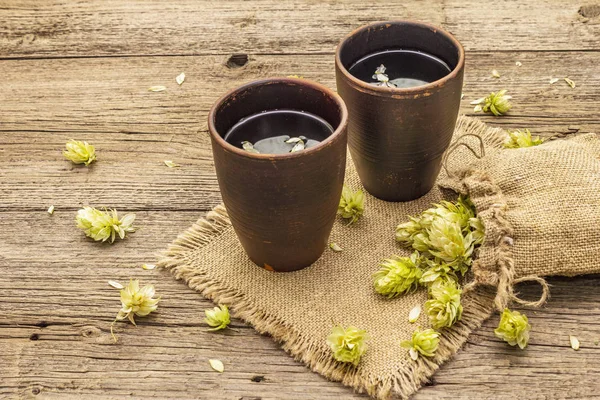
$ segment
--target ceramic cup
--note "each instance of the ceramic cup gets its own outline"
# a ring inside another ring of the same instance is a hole
[[[326,248],[339,203],[345,173],[348,113],[344,102],[336,93],[321,85],[304,79],[284,78],[273,78],[248,83],[227,93],[216,102],[210,111],[208,122],[216,171],[222,198],[235,231],[247,254],[254,263],[269,270],[280,271],[292,271],[304,268],[315,262]],[[222,137],[241,119],[260,112],[275,109],[291,109],[309,112],[322,118],[332,126],[335,132],[313,147],[292,153],[280,154],[259,154],[247,152],[225,141]]]
[[[408,21],[391,21],[376,23],[359,28],[342,40],[337,49],[335,59],[337,89],[349,109],[348,142],[352,158],[365,189],[374,196],[387,201],[409,201],[423,196],[432,188],[440,171],[442,157],[450,142],[456,124],[461,98],[465,58],[463,47],[451,34],[431,25]],[[377,51],[404,49],[421,51],[439,58],[449,66],[451,72],[440,79],[425,85],[405,89],[372,85],[353,76],[347,69],[358,60]]]

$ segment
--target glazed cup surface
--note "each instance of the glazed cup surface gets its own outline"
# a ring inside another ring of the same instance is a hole
[[[292,271],[304,268],[315,262],[324,251],[335,219],[344,179],[346,156],[348,114],[343,101],[336,93],[319,84],[302,79],[284,78],[274,78],[249,83],[229,92],[216,102],[210,111],[208,122],[216,171],[222,198],[235,231],[245,251],[252,261],[263,268],[276,271]],[[241,119],[260,112],[275,109],[293,109],[312,113],[326,120],[335,130],[332,134],[316,146],[292,153],[282,154],[261,154],[249,153],[226,142],[223,138],[227,131]]]
[[[436,27],[412,21],[387,21],[364,26],[349,34],[338,46],[335,60],[337,89],[349,109],[348,143],[352,158],[365,189],[374,196],[387,201],[410,201],[422,196],[431,190],[440,171],[442,157],[450,142],[458,115],[462,91],[464,68],[464,51],[460,43],[450,34]],[[448,75],[426,85],[409,88],[394,88],[372,85],[353,76],[348,70],[353,63],[370,54],[381,51],[396,49],[418,50],[432,55],[444,61],[452,69]]]

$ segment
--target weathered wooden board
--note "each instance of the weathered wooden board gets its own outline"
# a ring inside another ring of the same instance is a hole
[[[429,22],[447,28],[459,38],[468,50],[598,50],[600,29],[598,17],[586,18],[580,14],[582,3],[575,0],[555,0],[540,2],[505,1],[493,4],[476,0],[454,0],[423,2],[417,0],[364,2],[360,0],[344,1],[323,1],[319,0],[278,2],[272,0],[246,1],[204,1],[182,0],[175,2],[125,2],[117,0],[65,2],[58,0],[48,1],[42,5],[34,0],[10,1],[0,11],[0,58],[42,57],[81,57],[100,56],[228,54],[238,52],[254,54],[313,54],[317,52],[331,53],[341,38],[354,28],[373,21],[389,19],[411,19]]]

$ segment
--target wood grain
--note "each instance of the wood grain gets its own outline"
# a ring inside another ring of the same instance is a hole
[[[443,26],[458,36],[467,49],[467,73],[461,112],[472,115],[471,100],[505,87],[514,97],[515,108],[505,117],[479,116],[486,122],[507,128],[528,127],[541,136],[600,131],[600,73],[600,21],[593,4],[568,1],[529,2],[507,1],[492,8],[488,2],[449,0],[424,3],[416,1],[272,1],[120,1],[0,0],[0,240],[0,398],[83,398],[316,399],[365,398],[338,384],[329,382],[286,355],[270,338],[260,335],[238,319],[227,332],[208,333],[201,314],[212,304],[162,270],[143,271],[140,264],[155,262],[157,255],[175,236],[220,201],[206,129],[206,113],[221,93],[246,81],[267,76],[298,74],[335,88],[332,53],[340,38],[352,29],[367,22],[390,18],[414,18]],[[491,318],[414,398],[504,399],[521,398],[593,398],[598,394],[600,374],[600,311],[599,276],[552,279],[552,298],[541,310],[525,310],[533,326],[530,346],[524,352],[508,347],[493,336],[498,317]],[[91,242],[74,225],[75,210],[84,205],[116,207],[123,212],[136,212],[139,231],[112,245]],[[131,276],[155,284],[162,299],[158,312],[133,325],[117,324],[118,345],[112,343],[108,329],[119,307],[118,291],[107,285],[109,279],[126,282]],[[69,138],[91,141],[98,150],[98,162],[89,168],[73,166],[62,158],[61,149]],[[223,359],[227,371],[220,375],[209,368],[208,358]],[[578,83],[573,90],[562,81],[550,86],[549,78],[569,76]],[[247,64],[227,62],[231,53],[249,54]],[[582,345],[577,353],[569,347],[568,334],[578,335]],[[525,297],[536,297],[537,286],[520,287]],[[175,84],[175,77],[184,70],[188,78],[182,86]],[[148,86],[167,85],[166,92],[150,93]],[[162,162],[168,159],[183,165],[170,170]],[[45,211],[52,203],[57,209],[52,217]],[[499,70],[501,79],[491,78],[491,69]]]
[[[222,2],[182,0],[166,5],[161,2],[123,2],[118,0],[65,2],[58,0],[47,1],[42,5],[34,0],[22,0],[18,2],[11,1],[0,9],[0,58],[125,56],[148,55],[188,55],[227,54],[243,52],[253,54],[300,54],[331,53],[341,38],[358,26],[378,20],[393,19],[411,19],[424,21],[447,28],[463,42],[467,50],[524,50],[533,51],[556,50],[599,50],[598,37],[600,30],[597,17],[585,18],[580,15],[581,2],[574,0],[554,0],[542,2],[503,1],[500,5],[474,0],[449,0],[424,3],[417,0],[397,1],[300,1],[277,2],[266,0],[247,2],[240,0]]]

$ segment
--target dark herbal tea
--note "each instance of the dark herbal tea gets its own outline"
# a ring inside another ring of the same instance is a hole
[[[225,134],[224,139],[229,143],[235,146],[255,153],[270,154],[284,154],[315,146],[333,133],[334,129],[328,122],[318,116],[308,112],[286,109],[264,111],[244,118],[237,123]]]
[[[361,80],[374,85],[401,88],[408,88],[425,85],[440,79],[449,74],[451,71],[450,67],[442,60],[432,55],[423,52],[412,50],[386,50],[370,54],[360,59],[350,66],[348,70],[352,75]]]

